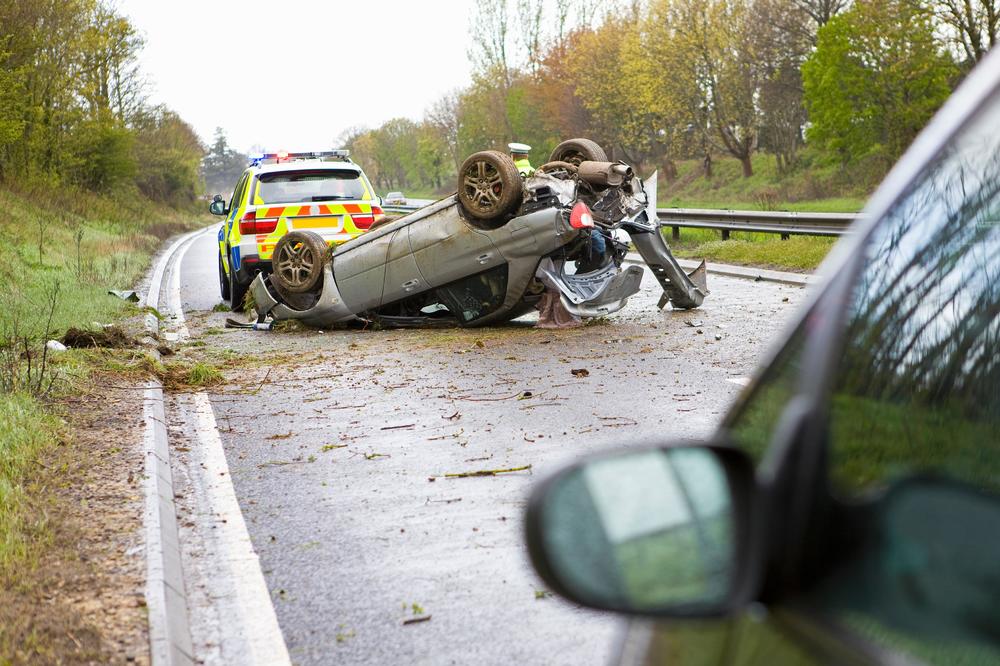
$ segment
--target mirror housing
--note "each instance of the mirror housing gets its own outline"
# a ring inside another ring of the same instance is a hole
[[[214,215],[225,215],[227,212],[225,202],[223,198],[220,194],[215,194],[209,208],[210,213]]]
[[[526,541],[534,568],[553,591],[575,603],[603,610],[653,617],[720,617],[744,606],[755,596],[761,576],[762,537],[753,528],[757,495],[752,461],[742,451],[728,446],[679,444],[667,447],[621,451],[584,458],[539,483],[530,496],[526,519]]]

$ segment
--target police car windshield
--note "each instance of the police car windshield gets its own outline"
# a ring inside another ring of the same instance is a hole
[[[256,204],[273,204],[324,201],[348,199],[352,200],[364,198],[365,189],[358,172],[346,170],[303,170],[268,173],[258,175],[258,188],[254,198]]]

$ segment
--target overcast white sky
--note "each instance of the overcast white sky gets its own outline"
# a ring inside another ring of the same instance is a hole
[[[147,39],[141,63],[150,83],[150,99],[176,110],[208,143],[218,125],[224,128],[232,146],[245,152],[257,144],[268,150],[327,150],[345,129],[359,125],[374,127],[395,116],[421,119],[426,108],[448,91],[468,84],[471,67],[467,59],[471,1],[425,2],[398,0],[200,0],[118,0],[117,5]]]

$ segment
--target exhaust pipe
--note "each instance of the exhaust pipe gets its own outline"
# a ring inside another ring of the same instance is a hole
[[[632,168],[623,163],[584,161],[578,167],[579,178],[592,185],[603,187],[618,187],[624,182],[631,179],[634,174]]]

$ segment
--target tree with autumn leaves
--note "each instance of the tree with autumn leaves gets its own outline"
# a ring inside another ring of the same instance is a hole
[[[474,39],[470,85],[443,97],[419,122],[411,122],[403,132],[423,136],[424,160],[431,151],[441,150],[440,168],[450,177],[465,155],[487,148],[503,149],[510,140],[529,143],[540,160],[565,137],[586,136],[599,142],[613,158],[674,171],[673,160],[698,158],[710,176],[712,160],[724,155],[740,161],[744,177],[753,175],[753,157],[761,152],[773,156],[779,175],[795,171],[805,150],[811,162],[876,163],[876,176],[885,173],[958,82],[997,39],[1000,0],[651,0],[604,3],[588,0],[478,0],[471,27]],[[384,185],[433,187],[443,172],[418,168],[410,139],[401,135],[398,120],[379,129],[354,131],[349,139],[365,167],[368,154]],[[368,146],[381,145],[377,161]]]

